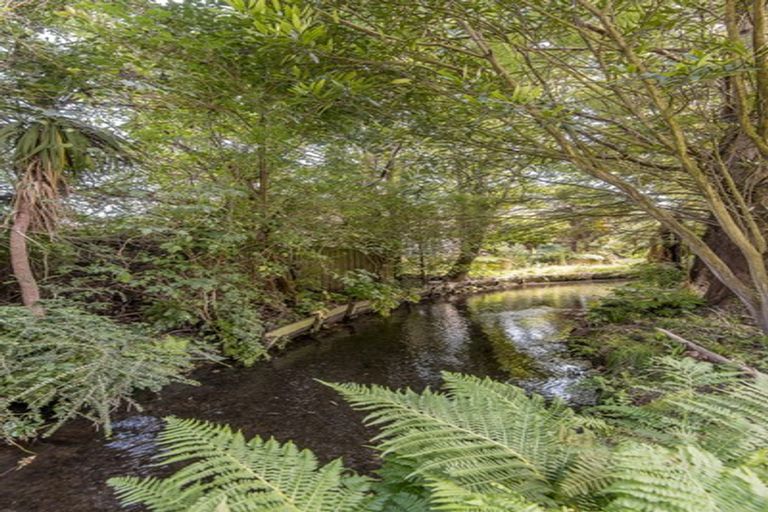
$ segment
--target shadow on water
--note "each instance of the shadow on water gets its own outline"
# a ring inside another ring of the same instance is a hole
[[[161,417],[173,415],[228,423],[249,435],[273,436],[282,441],[293,439],[298,445],[312,449],[323,461],[342,456],[347,466],[366,472],[377,468],[374,450],[365,446],[373,432],[361,425],[361,415],[350,409],[335,393],[314,380],[353,382],[419,389],[439,386],[441,371],[455,371],[503,379],[548,396],[560,396],[577,403],[589,399],[572,388],[586,371],[586,363],[569,358],[563,341],[569,327],[565,309],[584,308],[589,298],[605,294],[614,284],[588,283],[536,287],[478,295],[403,307],[388,318],[366,317],[311,340],[300,341],[279,357],[251,368],[202,367],[192,376],[202,384],[196,387],[173,385],[158,395],[140,396],[144,411],[123,411],[117,415],[112,438],[106,439],[83,422],[70,422],[54,436],[28,447],[37,455],[24,469],[12,470],[24,453],[9,447],[0,449],[0,487],[0,512],[120,510],[104,481],[112,476],[157,474],[150,458],[156,453],[155,436],[162,427]]]

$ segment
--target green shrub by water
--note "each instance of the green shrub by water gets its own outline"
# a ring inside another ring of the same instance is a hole
[[[404,301],[417,301],[419,296],[395,284],[381,281],[374,273],[361,269],[349,272],[342,276],[341,280],[345,288],[346,295],[352,300],[362,300],[369,301],[373,310],[382,315],[387,315]]]
[[[597,323],[623,323],[650,317],[674,317],[693,311],[704,304],[703,298],[690,290],[679,288],[667,289],[644,285],[629,285],[615,289],[612,293],[590,309],[589,314],[590,321]]]
[[[630,284],[616,288],[608,295],[592,306],[589,311],[588,318],[594,324],[615,323],[626,323],[653,317],[675,317],[692,311],[704,305],[703,299],[696,293],[682,286],[685,275],[683,271],[671,265],[643,264],[634,268],[638,280]]]
[[[48,435],[70,418],[84,417],[101,426],[109,433],[111,411],[120,404],[127,402],[138,407],[131,399],[131,394],[138,389],[158,390],[171,382],[193,383],[182,375],[193,367],[193,358],[206,355],[184,339],[169,336],[154,338],[139,328],[120,325],[106,318],[74,308],[50,305],[44,318],[33,317],[26,308],[15,306],[0,307],[0,436],[7,440],[31,438],[38,434]]]

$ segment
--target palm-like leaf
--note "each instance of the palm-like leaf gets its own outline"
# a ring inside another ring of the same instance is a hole
[[[51,233],[55,230],[60,208],[59,198],[66,193],[69,182],[92,166],[92,154],[99,153],[113,159],[129,159],[129,144],[120,138],[105,131],[70,118],[52,115],[41,116],[9,123],[0,128],[0,143],[8,146],[12,154],[11,160],[18,177],[16,185],[16,205],[23,203],[31,211],[33,228]]]
[[[347,512],[360,510],[367,499],[368,479],[345,472],[339,459],[320,468],[314,455],[309,450],[299,450],[293,443],[280,444],[273,439],[265,441],[257,437],[247,442],[241,434],[226,427],[198,421],[168,418],[166,428],[159,438],[159,444],[165,448],[163,458],[166,463],[193,461],[168,479],[115,478],[109,481],[125,504],[141,503],[158,512],[213,512],[224,503],[233,512],[270,511],[319,512],[332,511]]]

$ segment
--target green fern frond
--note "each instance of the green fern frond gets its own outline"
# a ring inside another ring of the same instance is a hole
[[[269,510],[312,512],[337,511],[341,512],[361,510],[366,500],[369,487],[368,479],[347,473],[338,459],[320,468],[314,455],[309,450],[299,450],[293,443],[280,444],[273,439],[265,441],[257,437],[247,442],[240,432],[234,432],[229,427],[191,420],[168,418],[166,428],[157,440],[164,451],[163,463],[192,462],[167,479],[116,478],[109,481],[124,504],[142,503],[157,512],[213,512],[224,503],[233,512]]]
[[[664,356],[656,359],[655,363],[651,369],[651,373],[657,377],[658,387],[654,388],[666,393],[687,392],[698,390],[702,388],[717,387],[726,384],[733,384],[739,382],[742,376],[741,372],[716,370],[712,364],[691,358],[681,357]]]
[[[473,491],[493,490],[498,484],[524,497],[540,503],[548,502],[553,491],[552,481],[559,476],[573,453],[565,439],[575,433],[569,430],[573,413],[558,404],[549,409],[541,397],[529,398],[518,388],[486,379],[446,373],[448,394],[426,391],[420,395],[411,391],[392,391],[378,387],[368,387],[350,384],[330,385],[339,392],[357,409],[369,412],[365,423],[381,428],[382,433],[376,438],[385,454],[394,453],[416,463],[416,474],[430,476],[439,475]]]
[[[428,501],[422,497],[404,492],[396,494],[383,496],[378,497],[371,502],[366,510],[369,512],[431,512],[432,510]]]
[[[573,498],[585,505],[594,505],[594,501],[591,497],[595,495],[610,485],[614,479],[611,460],[612,452],[608,446],[597,446],[590,450],[581,452],[572,462],[565,477],[561,481],[558,490],[560,495],[566,498]]]
[[[613,499],[605,512],[634,511],[674,512],[755,512],[768,510],[768,494],[766,486],[749,468],[743,467],[732,469],[725,467],[721,461],[712,454],[692,446],[682,446],[673,450],[657,446],[637,444],[629,444],[620,449],[613,457],[614,482],[603,492]]]
[[[434,480],[428,484],[432,494],[432,503],[434,511],[457,512],[547,512],[544,508],[500,487],[494,492],[474,492],[446,480]]]
[[[368,506],[369,512],[429,512],[431,509],[429,505],[429,491],[425,488],[423,479],[409,477],[415,469],[414,465],[396,457],[389,457],[384,460],[381,468],[376,471],[377,480],[373,484],[371,489],[375,496]]]
[[[346,476],[338,460],[321,468],[310,452],[258,438],[248,442],[226,427],[173,418],[160,440],[166,463],[189,463],[169,479],[116,479],[112,481],[125,503],[142,503],[159,512],[252,512],[264,510],[332,512],[365,510],[387,512],[424,512],[428,510],[458,512],[550,512],[558,511],[643,512],[762,512],[768,510],[768,446],[762,432],[766,422],[764,397],[768,397],[765,381],[746,382],[702,390],[683,384],[644,407],[622,405],[613,410],[618,416],[626,408],[625,428],[610,430],[600,419],[580,417],[560,402],[550,404],[513,386],[471,376],[445,373],[445,393],[398,391],[348,384],[330,384],[356,408],[368,412],[367,423],[382,430],[377,438],[387,458],[373,487],[366,478]],[[671,431],[657,435],[663,444],[637,441],[654,435],[636,436],[631,429],[633,421],[652,434],[654,418]],[[728,455],[705,448],[718,443],[738,450]],[[708,381],[702,373],[695,382]]]
[[[659,395],[657,399],[642,407],[627,405],[597,407],[597,411],[607,415],[615,425],[622,427],[636,437],[670,446],[682,444],[697,444],[725,461],[736,461],[768,445],[768,380],[764,379],[733,381],[733,374],[718,372],[710,365],[697,362],[683,363],[673,363],[664,359],[661,366],[667,369],[661,373],[666,380],[662,381],[656,389],[648,389]]]

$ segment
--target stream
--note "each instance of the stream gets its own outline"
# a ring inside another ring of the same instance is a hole
[[[366,446],[374,433],[360,424],[362,415],[350,409],[335,393],[314,380],[353,382],[419,389],[439,386],[442,371],[462,372],[504,380],[545,395],[561,397],[577,405],[591,402],[590,392],[575,386],[588,371],[588,363],[570,357],[563,341],[571,326],[567,310],[583,309],[590,299],[606,294],[618,283],[591,283],[531,287],[453,298],[402,307],[387,318],[366,316],[308,339],[295,341],[285,352],[270,361],[246,368],[206,365],[191,375],[201,386],[171,385],[158,395],[147,393],[137,397],[144,410],[116,412],[113,436],[108,440],[83,421],[70,422],[53,436],[28,447],[36,456],[21,469],[15,469],[20,459],[30,456],[17,448],[0,446],[0,512],[78,512],[122,510],[104,481],[118,475],[146,476],[159,473],[150,460],[156,453],[154,439],[165,416],[191,417],[230,424],[248,435],[273,436],[281,441],[293,440],[300,446],[312,449],[323,462],[342,456],[347,466],[366,473],[378,467],[374,451]]]

